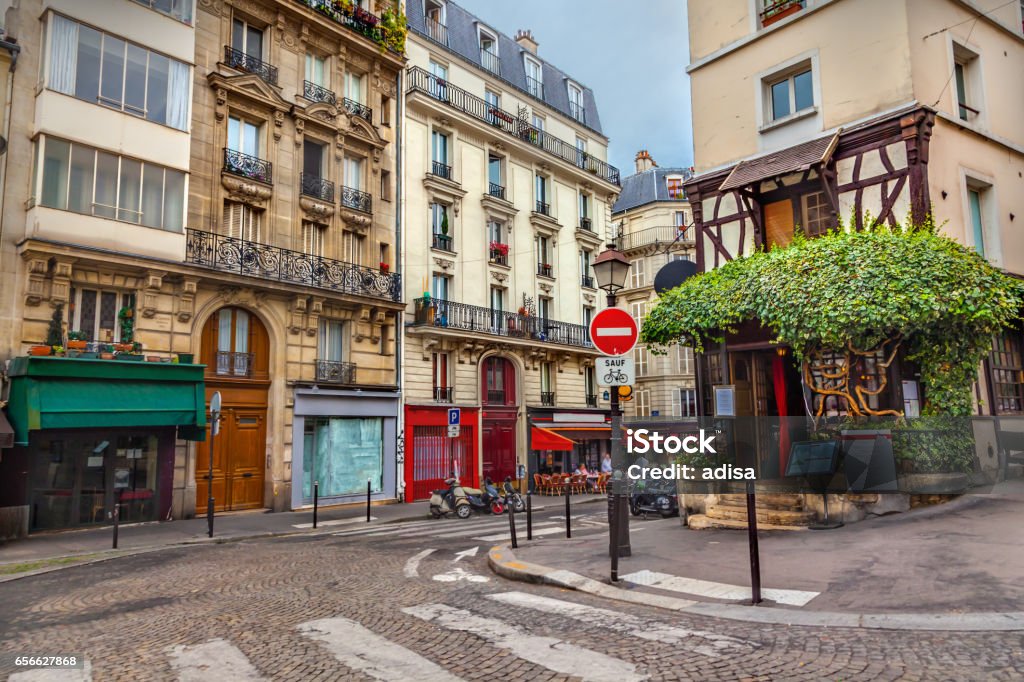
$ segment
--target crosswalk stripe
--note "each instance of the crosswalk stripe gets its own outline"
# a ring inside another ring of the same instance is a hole
[[[752,592],[749,587],[682,577],[651,571],[645,569],[622,577],[621,579],[635,584],[688,594],[726,600],[751,600]],[[761,593],[764,598],[783,604],[795,606],[803,606],[819,595],[820,592],[774,588],[762,588]]]
[[[91,671],[91,665],[89,661],[85,661],[82,668],[78,669],[58,668],[39,668],[15,672],[8,677],[8,682],[91,682],[92,678]]]
[[[752,642],[706,631],[672,626],[668,624],[641,618],[620,612],[552,598],[520,592],[489,594],[487,598],[507,604],[562,616],[598,627],[644,639],[670,644],[688,644],[693,651],[715,658],[728,654],[748,652],[759,645]]]
[[[322,521],[318,521],[318,528],[322,526],[327,527],[341,525],[347,525],[361,522],[365,523],[366,521],[365,517],[358,517],[330,520]],[[299,524],[292,524],[292,527],[300,529],[305,529],[314,527],[312,523],[301,523]],[[377,520],[377,517],[370,516],[370,520]]]
[[[551,637],[545,637],[532,635],[510,624],[497,620],[474,615],[468,611],[434,603],[404,608],[403,612],[448,629],[472,633],[486,640],[495,647],[510,651],[518,657],[553,671],[592,682],[637,682],[647,679],[646,675],[638,673],[634,664]]]
[[[178,682],[202,682],[215,678],[220,682],[251,682],[263,679],[245,655],[236,647],[226,640],[218,638],[195,645],[180,645],[169,648],[170,666],[176,671]]]
[[[538,529],[535,523],[531,534],[535,537],[560,533],[565,533],[564,525]],[[476,537],[473,539],[489,542],[495,542],[509,539],[511,535],[507,532],[480,537]],[[525,529],[520,528],[517,532],[521,535],[525,535]]]
[[[317,620],[301,624],[297,627],[305,636],[324,645],[336,659],[348,667],[374,679],[386,682],[403,682],[408,679],[426,682],[461,682],[461,678],[454,676],[433,662],[414,652],[392,642],[357,623],[346,618],[337,617]]]
[[[496,539],[508,538],[508,522],[493,525],[482,526],[455,532],[434,535],[434,537],[441,538],[469,537],[471,536],[475,538],[479,534],[491,531],[506,530]],[[545,527],[554,525],[552,521],[542,523],[534,523],[533,528]],[[535,529],[534,534],[539,534]]]

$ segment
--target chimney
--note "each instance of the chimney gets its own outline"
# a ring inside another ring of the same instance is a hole
[[[536,55],[538,50],[539,45],[533,36],[531,30],[519,30],[515,35],[515,41],[523,48]]]
[[[635,162],[636,173],[640,173],[658,166],[645,148],[636,153]]]

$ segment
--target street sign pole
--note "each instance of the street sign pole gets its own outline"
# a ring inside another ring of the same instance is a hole
[[[222,402],[221,393],[218,391],[213,394],[210,402],[211,420],[211,434],[209,448],[208,491],[207,511],[208,531],[208,537],[212,538],[214,531],[214,498],[212,486],[213,482],[214,450],[215,438],[219,431],[219,424]]]

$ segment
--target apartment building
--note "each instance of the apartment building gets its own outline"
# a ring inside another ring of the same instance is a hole
[[[619,171],[607,163],[607,143],[592,90],[543,58],[533,34],[522,30],[513,38],[452,2],[428,0],[410,4],[404,160],[406,259],[404,274],[407,304],[404,381],[407,500],[424,498],[453,469],[469,480],[571,468],[581,461],[596,463],[608,445],[607,404],[598,394],[588,324],[604,299],[596,288],[591,263],[609,239],[610,208],[619,191]],[[448,440],[445,429],[449,407],[461,408],[460,437]]]
[[[692,168],[659,167],[647,150],[640,150],[635,157],[635,173],[622,180],[622,191],[611,209],[616,246],[631,262],[625,288],[618,295],[618,305],[630,313],[640,326],[657,299],[654,287],[654,279],[663,266],[678,260],[694,261],[695,244],[691,210],[683,185],[692,176]],[[697,412],[693,349],[683,346],[674,346],[667,355],[654,355],[641,343],[633,351],[636,373],[632,400],[623,404],[628,417],[695,417]]]

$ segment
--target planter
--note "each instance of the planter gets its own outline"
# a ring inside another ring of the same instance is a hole
[[[766,27],[796,13],[800,12],[803,8],[799,2],[794,2],[788,6],[774,13],[770,16],[763,17],[761,26]]]
[[[146,361],[149,362],[160,362],[161,358],[158,356],[146,356]]]
[[[113,352],[101,352],[99,355],[100,359],[107,360],[113,360],[115,356]]]
[[[96,352],[82,351],[78,356],[79,358],[84,359],[97,359],[99,354]]]
[[[119,352],[131,352],[134,348],[134,344],[130,343],[119,343],[114,345],[115,350]]]
[[[85,350],[88,346],[88,341],[80,340],[68,340],[66,346],[67,349],[81,350]]]
[[[194,364],[194,354],[190,353],[178,353],[177,355],[179,364]]]
[[[138,354],[125,353],[121,354],[117,354],[117,360],[128,361],[142,361],[144,356]]]
[[[38,345],[30,347],[29,351],[30,355],[35,356],[47,356],[51,355],[52,351],[51,346]]]

